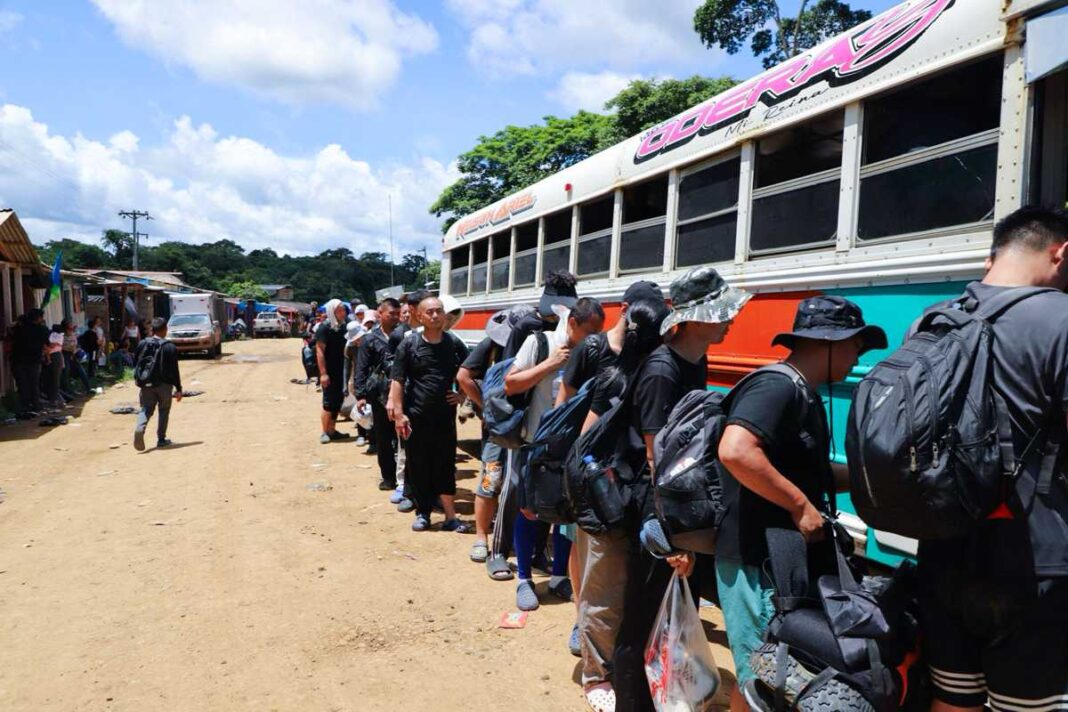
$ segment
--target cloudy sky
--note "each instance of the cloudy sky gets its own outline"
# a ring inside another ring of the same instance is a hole
[[[151,240],[207,241],[229,237],[249,249],[268,246],[285,253],[306,254],[336,247],[389,251],[387,199],[391,196],[396,255],[427,245],[432,254],[440,250],[440,222],[426,211],[443,187],[456,178],[453,160],[479,137],[510,123],[530,124],[549,114],[567,115],[580,108],[596,110],[632,78],[730,74],[743,79],[760,71],[756,60],[703,49],[692,29],[692,13],[700,0],[145,0],[0,0],[0,207],[14,207],[36,244],[66,236],[95,242],[103,228],[124,228],[117,210],[148,209],[156,219],[146,228]],[[879,11],[893,5],[892,0],[860,0],[853,5]]]

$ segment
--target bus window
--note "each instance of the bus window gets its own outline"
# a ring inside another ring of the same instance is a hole
[[[543,276],[554,271],[567,271],[570,267],[570,249],[572,210],[566,209],[544,217],[545,228],[542,272]]]
[[[491,236],[493,251],[493,260],[490,273],[490,287],[493,292],[508,289],[511,252],[511,231],[507,230]]]
[[[667,195],[667,176],[663,175],[624,189],[623,198],[623,223],[619,257],[619,270],[623,273],[663,268]]]
[[[678,218],[675,267],[680,268],[709,263],[734,260],[737,223],[737,206],[739,187],[740,158],[736,157],[682,172],[679,185]]]
[[[537,244],[538,238],[538,220],[516,226],[516,248],[514,284],[516,288],[535,285],[536,279]]]
[[[449,278],[450,290],[450,294],[455,295],[466,295],[468,291],[469,246],[465,245],[450,251],[451,264]]]
[[[477,241],[472,244],[473,261],[472,274],[472,294],[480,294],[485,292],[487,287],[488,238]]]
[[[579,235],[577,265],[577,275],[584,277],[608,274],[610,265],[610,255],[613,221],[614,195],[610,193],[605,197],[580,206],[579,211]]]
[[[837,228],[842,146],[843,112],[836,112],[768,136],[758,141],[750,234],[750,252],[756,254],[829,245],[834,242]]]
[[[858,240],[874,239],[991,221],[994,209],[997,143],[1001,101],[1002,55],[997,55],[864,103],[863,164],[861,170]]]

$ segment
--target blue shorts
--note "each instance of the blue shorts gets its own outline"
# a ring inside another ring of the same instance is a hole
[[[775,611],[773,602],[774,588],[772,583],[758,567],[717,559],[715,564],[717,586],[730,649],[734,662],[737,681],[740,686],[756,677],[751,665],[750,658],[753,652],[763,644],[766,631]]]
[[[503,485],[504,465],[502,448],[496,444],[484,439],[481,456],[481,469],[480,478],[474,495],[487,499],[494,499],[499,495]]]

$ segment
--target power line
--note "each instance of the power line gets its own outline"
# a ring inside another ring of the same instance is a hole
[[[143,236],[147,239],[148,235],[137,231],[137,221],[140,217],[146,220],[153,220],[152,216],[146,211],[132,210],[134,211],[120,211],[118,215],[132,220],[132,229],[131,233],[133,240],[133,247],[132,266],[133,270],[137,270],[139,265],[138,251],[139,245],[139,237]]]

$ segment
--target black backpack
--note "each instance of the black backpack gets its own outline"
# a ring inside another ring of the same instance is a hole
[[[757,678],[746,692],[768,710],[834,710],[838,712],[887,712],[900,709],[927,709],[923,666],[917,665],[919,636],[915,598],[916,578],[914,565],[906,561],[889,576],[857,576],[850,567],[842,548],[852,543],[844,529],[836,524],[829,525],[830,540],[810,548],[797,530],[769,529],[767,533],[770,571],[776,591],[775,614],[769,624],[764,645],[752,654],[751,663]],[[812,580],[813,568],[831,571]]]
[[[137,351],[137,358],[134,368],[134,379],[137,386],[143,387],[156,385],[155,381],[158,376],[159,355],[165,342],[158,337],[150,337],[141,342]]]
[[[784,364],[772,364],[752,372],[739,381],[729,394],[712,391],[693,391],[685,395],[672,411],[665,426],[655,437],[654,452],[657,469],[654,492],[656,512],[662,529],[673,548],[708,554],[715,554],[716,531],[725,514],[718,449],[729,411],[732,395],[745,383],[759,374],[771,372],[788,376],[799,390],[803,388],[802,378],[796,370]]]
[[[567,493],[564,463],[576,439],[589,412],[594,393],[594,383],[591,379],[571,398],[543,414],[532,443],[523,446],[520,451],[519,477],[522,508],[532,511],[540,521],[555,524],[574,523],[575,517]]]
[[[1050,289],[1021,288],[1008,290],[979,305],[970,294],[924,315],[915,331],[896,352],[873,368],[857,387],[848,421],[847,440],[851,496],[858,514],[870,527],[921,540],[965,537],[1004,501],[1004,495],[1045,432],[1036,432],[1024,453],[1017,457],[1007,405],[993,381],[993,322],[1013,305]],[[1037,492],[1048,493],[1056,460],[1056,447],[1041,447],[1044,460]]]

